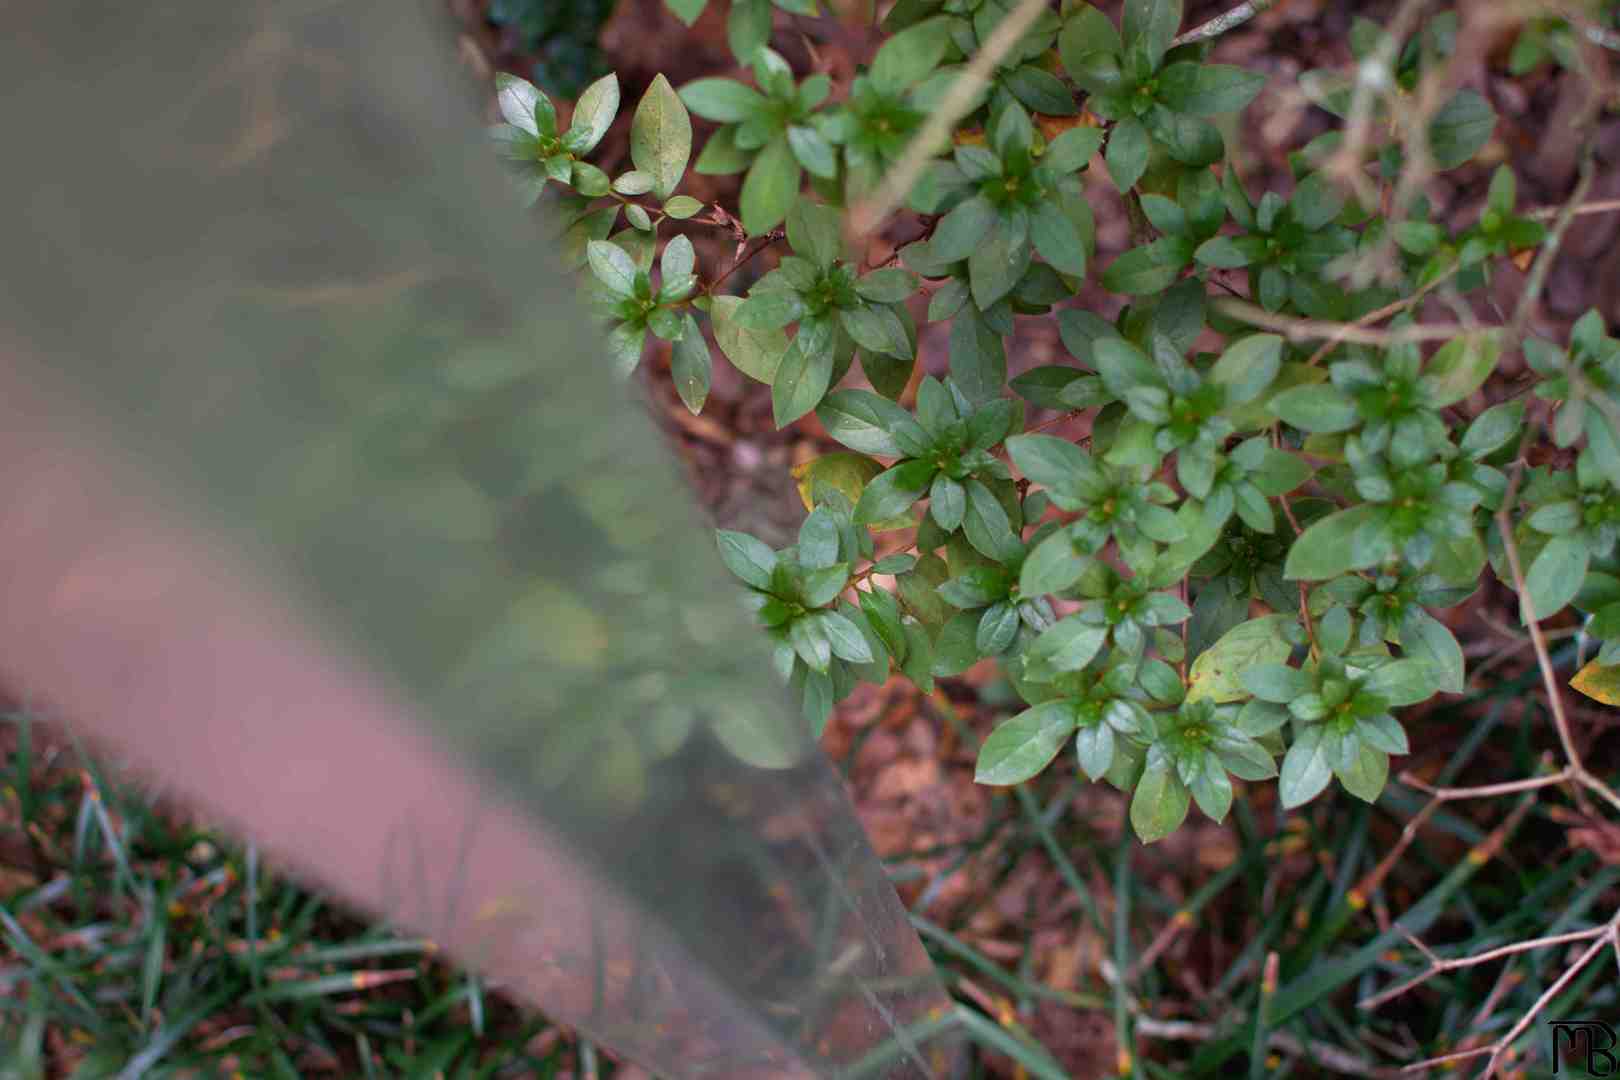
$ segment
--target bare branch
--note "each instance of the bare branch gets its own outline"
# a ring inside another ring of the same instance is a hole
[[[1343,323],[1295,317],[1267,311],[1257,305],[1234,299],[1222,299],[1215,304],[1216,308],[1224,313],[1261,327],[1281,333],[1295,341],[1321,338],[1333,340],[1335,344],[1342,342],[1383,346],[1415,341],[1450,340],[1469,332],[1469,328],[1460,324],[1426,324],[1391,330],[1376,330],[1353,323]]]
[[[847,229],[855,238],[868,234],[902,204],[929,161],[942,146],[949,145],[951,132],[958,120],[970,111],[978,95],[989,83],[989,77],[995,66],[1007,54],[1037,17],[1048,8],[1048,0],[1024,0],[1001,21],[931,113],[921,129],[908,145],[900,160],[888,172],[876,192],[853,208],[848,217]]]
[[[1218,36],[1239,26],[1276,5],[1280,0],[1247,0],[1247,1],[1185,33],[1175,38],[1172,45],[1178,46]]]
[[[1527,951],[1558,946],[1600,937],[1607,938],[1613,934],[1613,923],[1607,923],[1584,930],[1517,942],[1471,955],[1451,958],[1441,958],[1417,939],[1409,936],[1410,943],[1426,956],[1431,966],[1423,972],[1407,981],[1368,997],[1358,1003],[1361,1008],[1372,1009],[1411,990],[1444,972],[1478,965]]]

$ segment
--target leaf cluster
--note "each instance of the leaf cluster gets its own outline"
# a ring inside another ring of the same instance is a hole
[[[1465,690],[1466,660],[1443,612],[1469,598],[1488,571],[1516,588],[1496,519],[1505,509],[1524,568],[1525,613],[1585,612],[1605,665],[1620,661],[1620,347],[1595,311],[1563,343],[1523,342],[1533,397],[1552,403],[1551,438],[1574,466],[1525,466],[1528,396],[1485,397],[1514,340],[1485,326],[1432,345],[1397,301],[1443,285],[1461,297],[1547,239],[1539,219],[1521,210],[1512,169],[1498,167],[1476,220],[1448,227],[1419,196],[1405,206],[1362,206],[1323,164],[1342,141],[1334,130],[1294,155],[1287,189],[1252,193],[1231,157],[1219,117],[1245,109],[1267,85],[1262,73],[1207,61],[1209,41],[1180,44],[1181,0],[1127,0],[1120,24],[1080,0],[1036,16],[904,197],[912,238],[878,266],[844,229],[844,210],[873,191],[1013,6],[1003,0],[903,0],[886,17],[881,45],[850,79],[796,73],[777,51],[768,0],[732,4],[727,30],[741,73],[649,88],[631,124],[633,171],[610,181],[584,161],[617,111],[617,83],[592,86],[563,130],[542,94],[504,80],[502,146],[538,182],[560,188],[620,369],[633,369],[647,340],[667,341],[677,390],[694,412],[704,405],[711,369],[705,329],[739,371],[769,386],[779,427],[814,418],[841,447],[798,471],[808,515],[795,545],[779,550],[737,532],[719,541],[814,729],[857,683],[902,675],[925,689],[988,662],[1025,705],[985,740],[977,769],[982,783],[1013,784],[1037,775],[1071,744],[1080,773],[1130,792],[1132,825],[1145,841],[1173,832],[1193,806],[1220,821],[1243,784],[1277,780],[1284,805],[1299,806],[1337,784],[1356,798],[1376,800],[1424,701]],[[731,228],[774,262],[701,273],[687,235],[658,236],[700,210],[676,193],[693,148],[691,115],[711,125],[694,170],[743,176],[735,212],[714,206],[699,221]],[[1412,89],[1455,50],[1455,18],[1442,11],[1401,42],[1358,18],[1351,46],[1360,63],[1387,63],[1394,84]],[[1443,170],[1470,162],[1495,127],[1488,102],[1463,89],[1433,115],[1426,154]],[[1132,246],[1100,268],[1087,186],[1090,170],[1132,220]],[[1020,317],[1055,321],[1064,355],[1008,380],[1008,342]],[[1377,334],[1273,333],[1213,301],[1237,290],[1282,326],[1367,319]],[[1407,148],[1375,135],[1366,146],[1366,179],[1394,191]],[[1342,116],[1350,106],[1343,74],[1314,71],[1301,80],[1306,95]],[[919,326],[941,323],[949,372],[917,372]],[[1026,409],[1060,410],[1087,434],[1077,441],[1028,427]],[[1071,303],[1088,282],[1124,301],[1112,319]],[[1375,249],[1395,252],[1391,274],[1362,284],[1351,264]],[[806,18],[814,6],[792,0],[776,8]],[[688,21],[703,3],[671,0]]]

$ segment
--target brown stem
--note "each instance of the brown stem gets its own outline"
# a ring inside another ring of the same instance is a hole
[[[776,242],[782,239],[786,233],[779,227],[763,235],[755,246],[742,254],[708,286],[707,291],[711,294],[741,267]]]

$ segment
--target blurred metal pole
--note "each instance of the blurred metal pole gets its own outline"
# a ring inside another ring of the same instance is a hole
[[[254,836],[281,861],[441,943],[531,1002],[667,1076],[833,1076],[882,1047],[895,1077],[942,1070],[950,1043],[915,1044],[908,1033],[949,1003],[835,776],[769,674],[768,656],[647,419],[613,384],[540,224],[528,229],[478,135],[477,94],[450,65],[452,34],[418,9],[379,3],[109,5],[71,2],[0,8],[0,118],[11,142],[0,194],[0,536],[8,597],[0,615],[0,672],[145,772]]]

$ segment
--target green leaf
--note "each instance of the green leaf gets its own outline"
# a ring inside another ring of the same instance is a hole
[[[588,86],[577,99],[569,130],[576,138],[576,154],[587,153],[599,143],[616,117],[620,103],[620,90],[616,74],[610,73]]]
[[[910,27],[890,37],[879,49],[867,74],[875,87],[889,94],[897,94],[909,89],[930,74],[939,65],[950,42],[948,19],[931,19]]]
[[[816,412],[829,437],[850,448],[864,453],[892,457],[919,456],[931,448],[931,439],[910,414],[887,399],[865,390],[852,389],[836,391],[829,395]]]
[[[1014,533],[1006,511],[999,501],[981,481],[970,478],[966,484],[968,503],[963,520],[963,531],[970,544],[981,553],[1001,563],[1009,563],[1021,556],[1023,549],[1021,541]]]
[[[717,543],[721,559],[730,572],[748,585],[764,590],[769,587],[771,576],[777,564],[777,557],[770,547],[751,535],[735,531],[719,529],[716,533]]]
[[[1011,292],[1030,264],[1032,254],[1029,236],[1029,219],[1023,212],[1011,212],[997,215],[979,244],[969,256],[969,275],[974,302],[982,312]]]
[[[1007,450],[1014,463],[1025,477],[1049,491],[1057,505],[1064,509],[1076,509],[1084,502],[1080,485],[1100,481],[1099,469],[1086,453],[1066,440],[1043,434],[1025,434],[1006,439]]]
[[[812,126],[794,124],[787,128],[787,141],[795,157],[804,168],[814,176],[826,179],[836,178],[838,174],[837,154],[832,144]]]
[[[1111,20],[1089,3],[1078,3],[1070,12],[1059,35],[1059,51],[1067,68],[1071,57],[1076,58],[1095,52],[1120,53],[1124,50],[1123,40]]]
[[[797,618],[789,627],[789,640],[801,660],[813,671],[826,672],[832,659],[831,643],[821,620],[813,615]]]
[[[1035,249],[1047,263],[1060,272],[1081,277],[1086,272],[1087,258],[1085,239],[1077,225],[1055,201],[1043,201],[1034,210],[1030,228]]]
[[[676,220],[685,220],[692,217],[702,209],[704,204],[691,196],[677,195],[665,201],[662,208],[664,213]]]
[[[1184,821],[1190,805],[1189,792],[1176,775],[1163,747],[1155,746],[1149,750],[1145,769],[1137,784],[1131,803],[1130,817],[1133,828],[1143,843],[1152,843],[1170,834]]]
[[[1046,680],[1056,673],[1081,671],[1092,661],[1100,650],[1107,636],[1107,625],[1084,622],[1077,613],[1060,620],[1044,631],[1030,644],[1025,654],[1026,671],[1031,678]]]
[[[836,452],[812,459],[794,467],[790,471],[806,509],[815,509],[818,500],[829,488],[842,494],[852,506],[857,504],[868,482],[883,471],[883,465],[858,453]],[[914,527],[915,522],[903,515],[896,518],[870,523],[866,526],[874,532]]]
[[[1092,560],[1076,551],[1071,538],[1067,532],[1060,531],[1047,536],[1035,545],[1021,567],[1020,578],[1020,590],[1025,597],[1032,597],[1060,592],[1079,581]]]
[[[1393,553],[1393,542],[1387,539],[1375,540],[1356,536],[1364,528],[1374,528],[1383,520],[1384,508],[1376,504],[1364,504],[1331,514],[1308,527],[1291,545],[1284,569],[1284,578],[1291,580],[1327,580],[1352,570],[1374,565]]]
[[[997,212],[991,203],[981,195],[975,195],[956,206],[939,220],[928,244],[930,252],[942,262],[954,262],[969,258],[979,247],[997,219]]]
[[[916,291],[918,284],[917,275],[900,267],[890,267],[869,272],[857,279],[854,286],[856,293],[866,300],[876,303],[902,303]]]
[[[1039,66],[1026,64],[1002,75],[1001,84],[1019,103],[1034,112],[1054,116],[1073,116],[1078,114],[1072,91],[1057,75]]]
[[[1074,711],[1066,702],[1054,701],[1038,705],[1017,715],[998,726],[982,744],[977,761],[975,781],[982,784],[1003,786],[1019,783],[1036,775],[1051,762],[1076,726]]]
[[[673,280],[691,275],[695,268],[695,251],[689,238],[683,235],[678,235],[670,240],[662,253],[659,266],[663,280],[667,284]]]
[[[861,664],[874,662],[874,655],[864,635],[856,624],[846,616],[834,611],[822,611],[813,616],[819,623],[823,635],[828,641],[833,654],[851,663]]]
[[[1331,384],[1295,386],[1271,397],[1268,406],[1271,412],[1293,427],[1312,433],[1330,433],[1346,431],[1356,427],[1361,421],[1355,400]]]
[[[592,240],[587,243],[586,254],[588,264],[593,274],[601,283],[618,296],[628,297],[633,294],[636,268],[629,254],[617,244],[607,241]]]
[[[691,27],[701,15],[707,6],[708,0],[665,0],[665,4],[687,27]]]
[[[772,29],[773,15],[770,3],[766,0],[733,0],[727,18],[726,30],[727,42],[735,59],[740,63],[747,64],[753,62],[759,53],[768,43]]]
[[[805,303],[798,293],[782,289],[768,289],[756,287],[752,293],[735,312],[733,316],[740,326],[753,330],[779,330],[800,319],[805,313]]]
[[[1558,613],[1573,600],[1585,578],[1590,560],[1590,551],[1584,538],[1579,535],[1566,535],[1552,538],[1534,559],[1525,575],[1526,592],[1536,621],[1544,620]]]
[[[939,626],[954,614],[936,590],[949,576],[947,564],[935,554],[925,553],[919,557],[912,571],[897,576],[896,583],[901,598],[910,612],[929,626]]]
[[[1344,198],[1337,187],[1323,174],[1313,173],[1300,181],[1289,201],[1290,212],[1296,223],[1308,230],[1317,230],[1333,221],[1343,209]]]
[[[1465,432],[1459,446],[1464,455],[1477,460],[1485,457],[1509,443],[1520,431],[1523,423],[1524,403],[1522,399],[1500,403],[1486,410],[1472,421]]]
[[[1388,774],[1389,754],[1369,746],[1354,734],[1344,736],[1347,742],[1354,739],[1354,747],[1346,747],[1347,761],[1341,761],[1340,767],[1334,770],[1344,788],[1353,795],[1369,803],[1375,802],[1384,788]]]
[[[1155,194],[1144,194],[1139,197],[1140,205],[1149,222],[1162,233],[1170,235],[1180,235],[1188,232],[1188,218],[1184,209],[1171,198]]]
[[[1122,253],[1102,272],[1102,284],[1109,290],[1135,296],[1151,295],[1165,290],[1179,278],[1182,270],[1191,262],[1190,246],[1183,237],[1166,236]]]
[[[1434,678],[1428,665],[1416,659],[1402,659],[1383,664],[1372,672],[1362,684],[1362,689],[1378,696],[1392,706],[1401,706],[1419,703],[1433,696],[1437,689]]]
[[[805,572],[802,585],[803,596],[806,604],[813,607],[819,607],[832,602],[847,585],[849,574],[847,564],[839,563],[829,567],[812,569]]]
[[[1279,775],[1279,795],[1285,808],[1292,809],[1309,802],[1324,790],[1332,777],[1332,771],[1322,747],[1324,728],[1319,724],[1313,724],[1300,731],[1285,757]]]
[[[501,72],[496,75],[497,102],[503,116],[508,123],[530,135],[537,135],[542,133],[536,119],[536,108],[544,102],[544,108],[549,112],[550,108],[549,101],[537,88],[523,79],[505,72]]]
[[[1042,159],[1042,163],[1062,174],[1072,173],[1086,166],[1102,146],[1103,132],[1101,128],[1082,126],[1068,128],[1050,142]]]
[[[1000,395],[1006,381],[1006,357],[1002,338],[976,306],[965,306],[953,321],[948,342],[948,356],[951,376],[958,389],[972,402],[989,401]]]
[[[1226,349],[1210,371],[1211,380],[1226,387],[1226,404],[1239,405],[1254,399],[1270,386],[1280,369],[1284,339],[1274,334],[1256,334],[1244,338]]]
[[[1140,387],[1164,387],[1164,378],[1152,361],[1139,349],[1121,337],[1099,339],[1093,343],[1091,359],[1110,392],[1119,398],[1124,398],[1130,390]]]
[[[1311,466],[1297,455],[1265,446],[1260,462],[1251,471],[1250,480],[1262,494],[1273,497],[1291,492],[1306,482],[1312,474]]]
[[[802,172],[784,134],[769,141],[756,157],[745,177],[739,197],[739,205],[742,223],[750,235],[764,234],[780,224],[799,196]]]
[[[1089,726],[1080,727],[1076,734],[1076,749],[1080,767],[1092,781],[1099,780],[1107,773],[1114,759],[1115,747],[1114,729],[1105,723],[1097,723]]]
[[[999,601],[985,610],[978,625],[975,640],[975,646],[981,656],[998,655],[1006,651],[1015,639],[1021,618],[1015,605],[1006,601]]]
[[[690,156],[692,141],[691,122],[686,108],[664,75],[657,74],[638,105],[633,118],[630,135],[631,156],[637,170],[651,177],[653,193],[660,199],[669,199],[685,172]]]
[[[767,385],[773,382],[779,365],[790,344],[783,329],[753,330],[740,325],[736,319],[737,310],[744,302],[739,296],[720,296],[713,299],[709,312],[717,344],[731,363],[746,375]]]
[[[627,377],[633,372],[640,361],[646,336],[646,327],[626,323],[616,327],[609,333],[607,342],[610,364],[615,374],[621,377]]]
[[[1458,402],[1480,388],[1495,369],[1500,355],[1501,342],[1499,330],[1494,329],[1461,336],[1446,343],[1430,358],[1420,382],[1428,393],[1431,407],[1441,408]]]
[[[924,627],[917,620],[906,618],[902,624],[906,645],[904,662],[901,669],[906,676],[926,694],[933,692],[934,686],[932,671],[933,663],[933,643]]]
[[[899,318],[890,308],[880,305],[866,305],[861,307],[840,309],[838,315],[841,325],[859,347],[874,352],[909,359],[911,355],[910,343],[904,327]]]
[[[1408,608],[1400,626],[1400,641],[1403,657],[1427,664],[1434,689],[1448,693],[1463,693],[1466,687],[1465,659],[1461,649],[1450,629],[1414,604]]]
[[[1286,629],[1296,623],[1293,615],[1273,614],[1248,620],[1231,629],[1196,658],[1189,672],[1187,700],[1191,702],[1206,699],[1221,703],[1240,700],[1251,693],[1242,680],[1243,672],[1260,665],[1283,663],[1288,657],[1292,647],[1284,636]]]
[[[1437,165],[1443,169],[1455,168],[1469,161],[1489,141],[1496,123],[1495,113],[1488,101],[1474,89],[1464,89],[1459,91],[1440,108],[1431,120],[1429,130],[1430,149]]]
[[[798,332],[783,356],[772,385],[773,415],[779,429],[810,412],[819,404],[829,387],[834,361],[833,324],[825,319],[806,320],[800,322]]]
[[[1155,68],[1169,48],[1183,19],[1183,0],[1126,0],[1122,20],[1122,35],[1126,46],[1141,45],[1152,64]]]
[[[684,318],[685,332],[672,344],[671,363],[671,374],[678,394],[683,402],[694,415],[700,412],[710,390],[712,361],[710,351],[701,331],[693,317],[689,313]]]
[[[1195,260],[1201,265],[1225,269],[1236,269],[1249,266],[1263,257],[1266,242],[1263,236],[1229,236],[1219,235],[1210,238],[1199,245],[1194,253]]]
[[[1280,704],[1286,704],[1311,689],[1310,679],[1300,670],[1279,662],[1257,663],[1239,671],[1239,678],[1244,688],[1260,700]]]
[[[839,562],[839,529],[837,520],[829,509],[822,507],[812,511],[801,525],[796,544],[799,564],[805,568],[824,569]]]
[[[579,194],[591,198],[599,197],[608,193],[611,188],[611,181],[605,172],[588,162],[582,161],[574,161],[571,166],[571,184]]]
[[[634,196],[647,193],[652,189],[653,179],[650,174],[639,170],[634,170],[622,174],[612,181],[612,190],[618,194]]]
[[[859,524],[885,520],[907,511],[929,488],[938,467],[932,461],[905,461],[887,470],[868,483],[854,511],[854,521]]]
[[[704,78],[688,83],[679,90],[678,96],[690,111],[705,119],[721,123],[739,123],[767,110],[768,100],[756,90],[733,79],[721,78]]]
[[[701,175],[728,175],[740,172],[752,161],[752,153],[737,146],[736,135],[739,129],[738,125],[727,125],[720,128],[710,136],[692,166],[693,171]]]
[[[1137,182],[1146,170],[1151,143],[1146,129],[1141,122],[1133,117],[1118,122],[1109,134],[1105,158],[1105,162],[1116,187],[1122,193],[1128,192]]]
[[[938,526],[947,533],[955,531],[961,524],[966,508],[966,494],[962,484],[941,472],[934,477],[930,491],[930,514]]]
[[[1220,760],[1212,750],[1205,750],[1199,770],[1188,781],[1189,792],[1203,813],[1217,823],[1222,822],[1230,809],[1233,797],[1233,791],[1230,780]]]
[[[1174,111],[1195,116],[1209,116],[1240,110],[1248,105],[1265,85],[1265,74],[1230,65],[1202,64],[1191,61],[1182,61],[1166,66],[1158,75],[1158,100]]]

